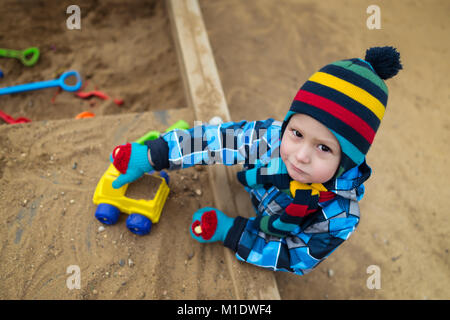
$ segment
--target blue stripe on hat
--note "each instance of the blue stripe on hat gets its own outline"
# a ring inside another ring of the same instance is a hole
[[[291,116],[297,113],[298,112],[292,111],[291,110],[289,111],[288,112],[284,119],[284,122],[287,123]]]
[[[373,68],[369,63],[362,59],[358,58],[354,58],[350,59],[346,59],[342,61],[349,61],[353,63],[361,66],[364,67],[373,72],[376,73]]]
[[[365,159],[365,155],[360,151],[355,146],[342,136],[333,130],[329,129],[335,136],[339,142],[342,152],[346,154],[350,159],[358,165],[362,163]]]

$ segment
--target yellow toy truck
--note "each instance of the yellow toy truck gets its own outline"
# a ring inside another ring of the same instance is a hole
[[[121,173],[113,166],[112,162],[97,185],[93,198],[94,204],[98,205],[94,216],[101,222],[108,225],[115,224],[118,220],[121,212],[128,214],[126,222],[127,228],[136,235],[145,235],[149,233],[153,223],[158,223],[162,210],[170,191],[168,186],[169,182],[169,175],[164,171],[160,171],[158,176],[152,176],[161,179],[159,187],[153,199],[133,199],[126,196],[126,194],[129,184],[124,185],[118,189],[112,188],[112,183]],[[150,131],[135,142],[143,144],[145,141],[157,139],[161,134],[157,131]],[[181,120],[166,130],[166,132],[175,129],[187,129],[190,127],[185,121]],[[151,171],[149,175],[153,175]]]

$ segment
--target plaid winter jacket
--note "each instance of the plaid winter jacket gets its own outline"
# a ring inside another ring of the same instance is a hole
[[[293,201],[292,195],[286,190],[281,190],[274,185],[266,184],[251,188],[244,186],[249,194],[257,217],[247,218],[237,217],[223,244],[235,252],[237,259],[262,267],[274,270],[291,272],[301,275],[308,273],[329,255],[354,232],[359,222],[360,215],[358,201],[362,199],[364,192],[363,182],[371,175],[371,168],[364,162],[360,166],[352,168],[333,181],[333,185],[326,187],[336,195],[331,201],[319,202],[319,210],[310,215],[292,230],[290,227],[286,237],[279,237],[263,232],[259,224],[263,216],[282,216],[286,209]],[[279,152],[282,123],[273,119],[262,121],[245,121],[224,123],[220,125],[201,124],[188,130],[177,129],[164,134],[158,139],[146,142],[149,147],[155,170],[174,170],[199,165],[219,164],[230,165],[242,164],[245,170],[265,165],[275,157],[279,157]],[[283,225],[278,220],[278,226]]]

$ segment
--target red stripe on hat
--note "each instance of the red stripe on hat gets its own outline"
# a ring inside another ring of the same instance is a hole
[[[295,100],[303,102],[312,105],[317,108],[323,110],[337,118],[348,125],[354,129],[362,136],[371,144],[372,144],[375,135],[375,131],[362,119],[347,109],[338,104],[333,101],[323,97],[307,91],[303,90],[299,90],[297,94],[294,99]]]

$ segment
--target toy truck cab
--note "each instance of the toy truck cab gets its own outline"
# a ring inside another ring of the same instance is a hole
[[[169,177],[166,172],[160,171],[159,176],[152,174],[153,172],[144,174],[153,176],[152,177],[160,180],[159,186],[153,198],[149,200],[146,195],[142,196],[137,199],[134,199],[127,196],[128,183],[117,189],[112,188],[112,182],[121,174],[111,163],[98,183],[94,193],[93,200],[94,204],[98,205],[96,211],[95,216],[100,222],[110,225],[115,224],[118,220],[121,212],[129,215],[126,222],[127,228],[132,232],[138,235],[144,235],[149,233],[153,223],[158,223],[165,203],[170,191],[168,186],[169,182]],[[145,141],[155,139],[159,137],[160,133],[156,131],[150,131],[135,142],[143,144]],[[188,129],[188,124],[181,120],[165,131],[176,129]]]
[[[121,212],[129,215],[126,223],[129,230],[134,233],[140,235],[144,235],[150,232],[152,224],[158,222],[164,205],[170,190],[168,186],[168,175],[161,171],[163,177],[159,177],[161,180],[159,187],[153,199],[133,199],[126,196],[126,194],[129,184],[126,184],[117,190],[112,187],[112,182],[121,174],[111,163],[109,167],[101,178],[96,188],[93,199],[94,204],[98,205],[95,216],[101,222],[105,224],[115,224],[117,221]]]

